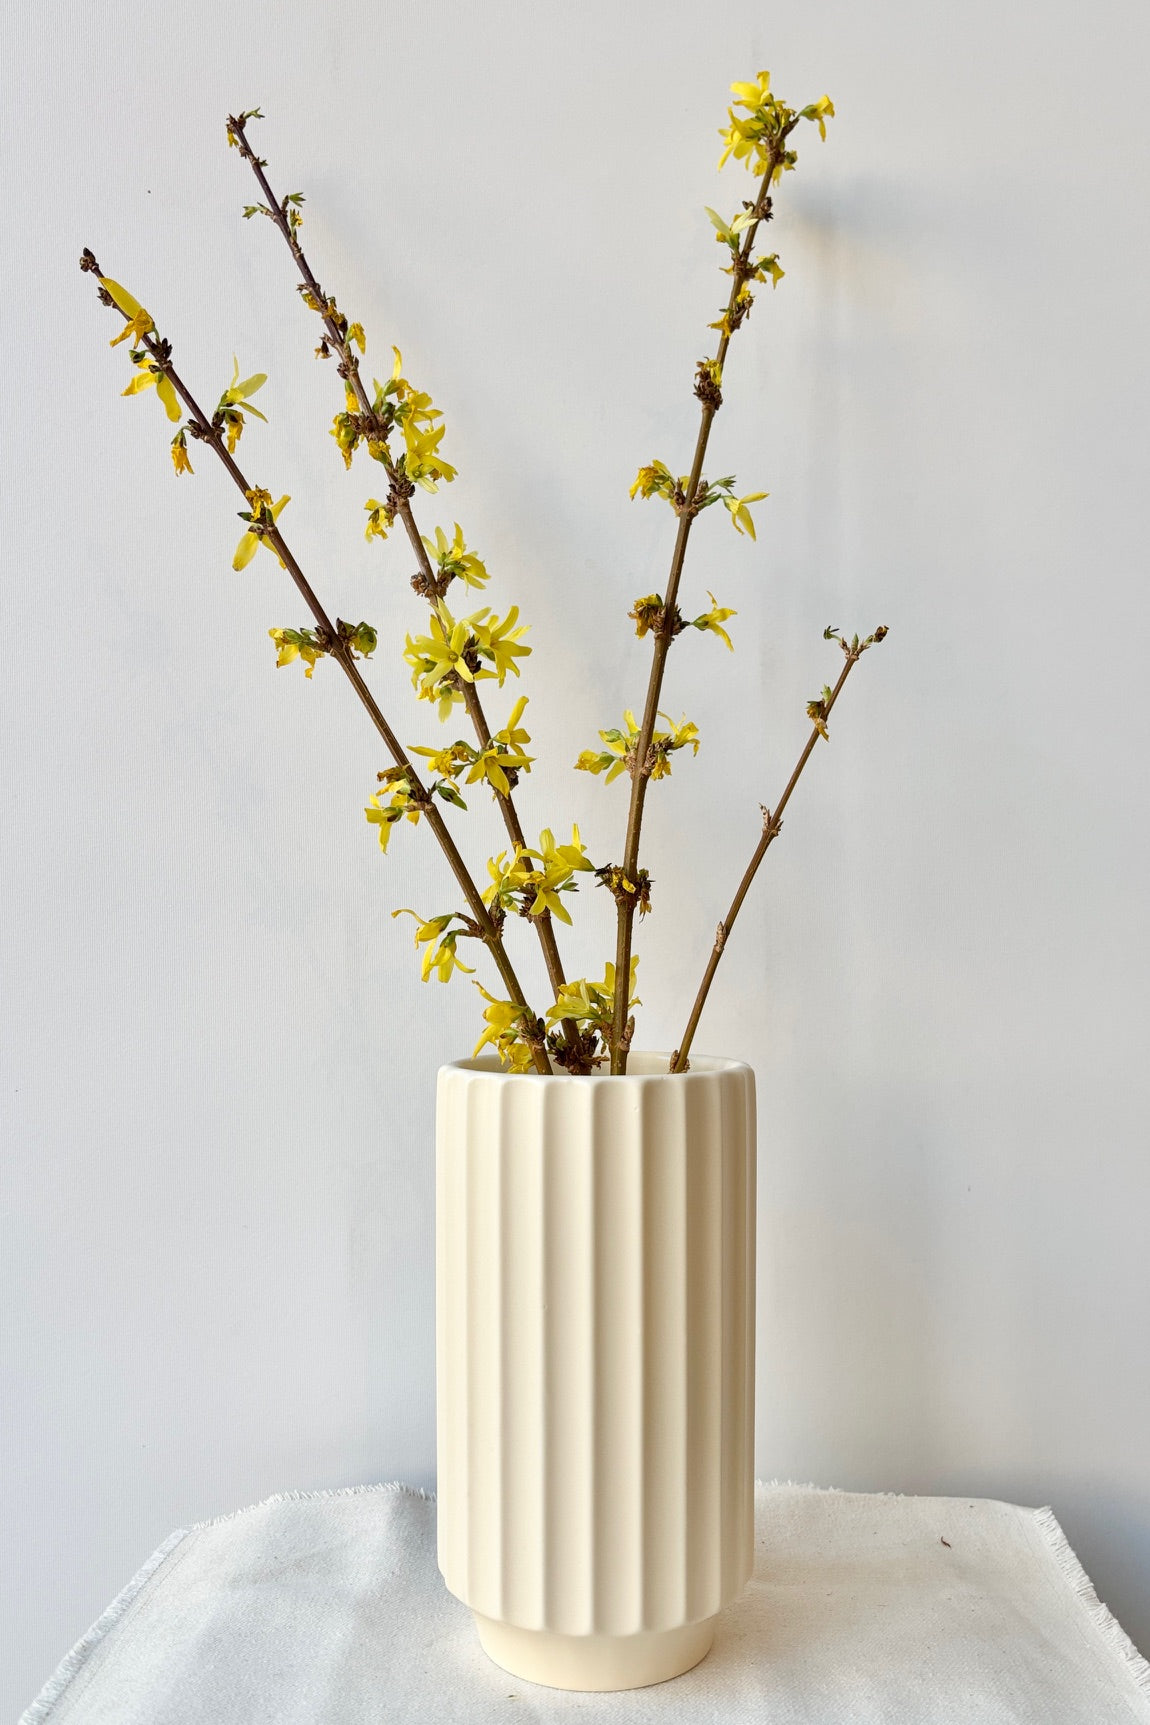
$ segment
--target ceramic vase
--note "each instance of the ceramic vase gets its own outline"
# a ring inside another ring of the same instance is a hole
[[[482,1060],[458,1061],[438,1073],[436,1180],[438,1558],[447,1588],[472,1609],[482,1647],[497,1664],[521,1678],[563,1689],[616,1690],[664,1681],[694,1667],[711,1647],[717,1613],[741,1591],[752,1570],[756,1137],[754,1073],[739,1062],[699,1058],[686,1074],[668,1075],[668,1056],[632,1054],[627,1076],[511,1075]]]

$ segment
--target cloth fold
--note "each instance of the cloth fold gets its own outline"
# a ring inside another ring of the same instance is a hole
[[[756,1486],[756,1573],[742,1596],[720,1616],[713,1651],[695,1670],[664,1685],[612,1695],[567,1693],[526,1684],[495,1667],[479,1648],[468,1610],[445,1591],[435,1563],[435,1498],[398,1483],[325,1493],[293,1493],[171,1535],[61,1664],[19,1725],[369,1725],[479,1725],[572,1718],[635,1725],[689,1721],[694,1725],[995,1725],[1150,1725],[1150,1668],[1098,1598],[1051,1513],[989,1500],[857,1494],[788,1485]]]

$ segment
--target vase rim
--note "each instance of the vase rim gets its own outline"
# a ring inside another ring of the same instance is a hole
[[[550,1074],[510,1072],[501,1066],[495,1056],[470,1057],[445,1063],[440,1069],[441,1073],[454,1072],[479,1075],[503,1081],[543,1083],[568,1082],[603,1084],[624,1084],[635,1081],[670,1080],[752,1070],[749,1064],[740,1060],[714,1056],[692,1055],[687,1073],[671,1074],[667,1069],[672,1052],[635,1050],[629,1055],[629,1071],[623,1076],[602,1072],[575,1076],[562,1070]]]

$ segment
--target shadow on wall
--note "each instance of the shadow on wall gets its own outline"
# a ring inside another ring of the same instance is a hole
[[[974,1365],[947,1315],[948,1271],[925,1147],[891,1136],[885,1171],[876,1136],[855,1148],[851,1169],[836,1165],[836,1180],[812,1175],[806,1191],[821,1194],[818,1210],[768,1191],[773,1179],[764,1154],[760,1172],[757,1475],[849,1490],[982,1497],[1051,1508],[1097,1591],[1141,1651],[1150,1650],[1150,1494],[1136,1486],[1067,1471],[1054,1456],[1062,1438],[1056,1416],[1044,1431],[1033,1381],[1011,1375],[1011,1354],[1025,1336],[1005,1302],[997,1338],[984,1332]],[[1030,1429],[1033,1466],[979,1459],[993,1449],[1005,1457],[1015,1445],[1002,1440],[1015,1421]],[[966,1396],[979,1402],[978,1415],[967,1423],[952,1411]]]

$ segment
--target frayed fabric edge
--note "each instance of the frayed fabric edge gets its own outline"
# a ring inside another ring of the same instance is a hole
[[[792,1479],[781,1480],[777,1478],[767,1480],[755,1479],[755,1490],[768,1491],[790,1490],[803,1492],[845,1495],[842,1488],[792,1480]],[[869,1495],[902,1495],[891,1493],[887,1494],[877,1493]]]
[[[1054,1559],[1062,1576],[1070,1585],[1108,1649],[1118,1655],[1135,1684],[1144,1696],[1150,1698],[1150,1662],[1140,1652],[1109,1609],[1099,1598],[1091,1581],[1069,1543],[1051,1508],[1043,1507],[1032,1512],[1035,1523]]]
[[[398,1481],[328,1489],[291,1491],[277,1494],[250,1506],[176,1530],[157,1548],[86,1633],[72,1648],[19,1719],[18,1725],[45,1725],[56,1706],[96,1649],[123,1618],[140,1594],[171,1555],[190,1534],[225,1524],[255,1511],[284,1503],[372,1494],[400,1494],[434,1502],[435,1494]]]
[[[76,1643],[20,1718],[18,1725],[42,1725],[96,1648],[123,1617],[155,1573],[187,1536],[189,1529],[179,1529],[172,1533],[137,1572],[81,1639]]]
[[[411,1496],[426,1501],[435,1502],[435,1493],[398,1481],[326,1489],[289,1491],[273,1495],[256,1503],[228,1513],[193,1524],[186,1532],[195,1532],[222,1525],[254,1512],[286,1503],[376,1494],[395,1494]]]

